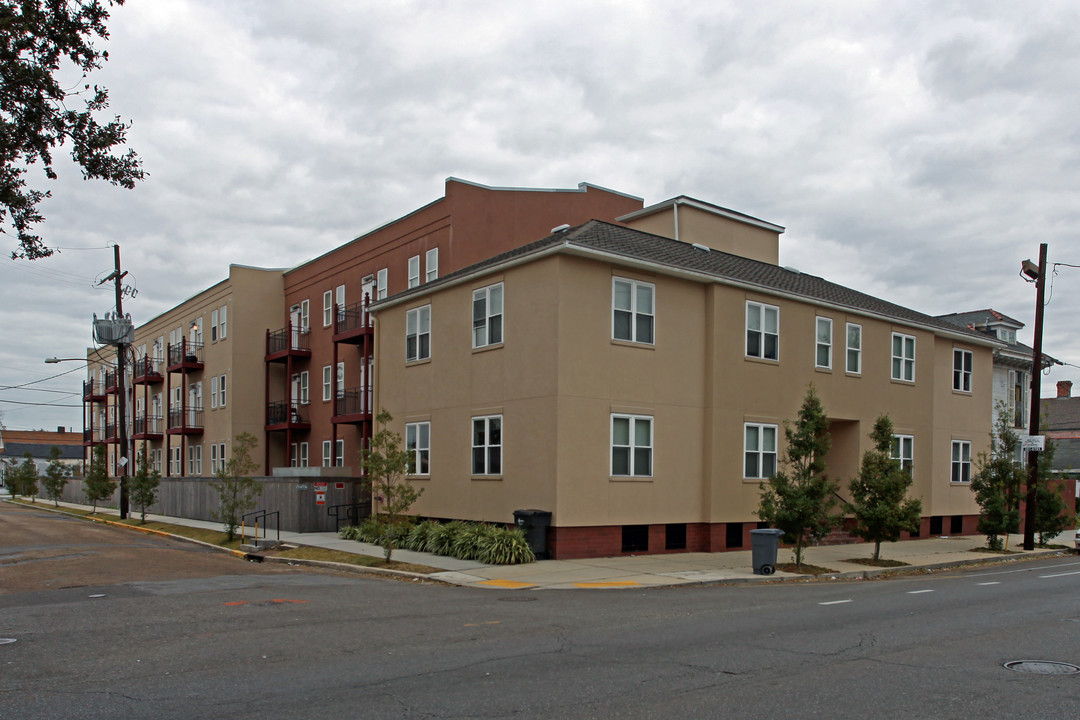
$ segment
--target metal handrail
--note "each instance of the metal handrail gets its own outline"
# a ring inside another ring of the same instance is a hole
[[[266,520],[269,516],[274,516],[277,536],[277,541],[280,542],[280,511],[276,510],[271,512],[264,510],[258,510],[246,513],[241,516],[241,539],[243,544],[245,536],[246,517],[255,516],[255,520],[254,529],[255,533],[254,538],[256,541],[259,539],[258,532],[259,525],[258,525],[260,518],[265,522],[263,527],[264,533],[263,537],[265,538]]]
[[[348,503],[344,504],[340,504],[327,507],[328,516],[335,518],[335,532],[339,532],[340,524],[343,519],[347,521],[353,521],[349,524],[356,525],[361,517],[359,517],[360,509],[368,505],[366,503]],[[338,508],[346,508],[344,519]]]

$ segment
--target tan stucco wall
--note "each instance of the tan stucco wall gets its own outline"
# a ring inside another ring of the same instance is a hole
[[[680,202],[677,206],[677,224],[674,207],[665,208],[644,216],[624,222],[628,227],[689,243],[701,244],[714,249],[776,265],[779,261],[779,234],[773,231],[704,211]]]

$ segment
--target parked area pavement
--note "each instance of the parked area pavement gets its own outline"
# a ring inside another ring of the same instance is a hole
[[[455,585],[502,590],[575,589],[620,589],[714,583],[797,581],[814,579],[813,575],[800,575],[779,571],[769,576],[753,574],[751,550],[710,553],[678,553],[566,560],[541,560],[525,565],[496,566],[413,551],[394,549],[393,560],[439,569],[423,577]],[[985,562],[1013,562],[1034,557],[1074,552],[1070,549],[1021,550],[1023,535],[1010,535],[1007,547],[1015,553],[1005,555],[985,552],[986,536],[944,536],[882,544],[881,558],[907,563],[907,567],[882,568],[860,563],[857,559],[872,558],[873,544],[863,543],[810,547],[804,550],[804,562],[836,571],[817,578],[868,578],[885,573],[925,571]],[[306,546],[381,558],[385,553],[380,546],[340,538],[336,533],[279,533],[282,544]],[[221,531],[222,523],[148,514],[148,520]],[[793,562],[793,551],[780,547],[778,563]],[[1071,545],[1074,532],[1069,529],[1055,539],[1058,544]],[[119,516],[118,510],[98,507],[98,516]],[[89,509],[89,506],[60,502],[60,511],[68,508]],[[52,503],[38,502],[37,508],[54,511]],[[268,538],[277,539],[277,531],[269,530]]]

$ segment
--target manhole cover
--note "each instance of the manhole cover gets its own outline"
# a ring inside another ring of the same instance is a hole
[[[1067,675],[1080,674],[1080,667],[1067,663],[1051,661],[1020,660],[1022,661],[1011,661],[1004,664],[1005,668],[1019,672],[1033,674],[1056,675]]]
[[[0,638],[0,645],[2,645],[11,644],[16,642],[16,638]]]
[[[499,597],[499,601],[512,602],[526,602],[535,601],[537,598],[533,596],[523,595],[512,595],[512,596]]]

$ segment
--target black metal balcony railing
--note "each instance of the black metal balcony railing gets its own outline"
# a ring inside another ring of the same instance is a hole
[[[116,371],[106,371],[104,385],[105,392],[116,392],[118,388],[117,375]]]
[[[284,401],[276,401],[268,403],[267,425],[300,424],[304,424],[308,423],[306,407],[298,404]]]
[[[96,398],[101,399],[104,395],[104,388],[99,383],[95,383],[93,380],[83,381],[83,396],[84,400],[91,400]]]
[[[338,334],[345,333],[364,328],[371,327],[371,316],[363,302],[359,302],[344,307],[338,306],[334,332]]]
[[[176,408],[169,410],[169,428],[203,428],[203,412],[201,407],[189,407],[184,409]]]
[[[288,350],[301,351],[310,351],[310,335],[308,331],[290,327],[267,332],[267,354],[271,355]]]
[[[361,387],[354,387],[339,392],[335,400],[334,415],[345,415],[370,414],[372,406],[371,389],[367,387],[366,391]]]
[[[137,415],[134,420],[133,427],[135,435],[160,434],[163,432],[162,419],[160,415]]]
[[[109,422],[103,429],[103,438],[106,440],[113,440],[118,438],[117,429],[117,425],[113,422]]]
[[[133,375],[137,378],[144,378],[160,376],[160,368],[159,370],[160,361],[152,356],[145,356],[135,361],[133,369]]]
[[[99,443],[104,441],[104,433],[102,428],[96,428],[92,429],[83,429],[83,443]]]
[[[170,345],[168,349],[168,362],[171,367],[182,363],[202,363],[203,343],[191,342],[185,339],[180,344],[174,345]]]

